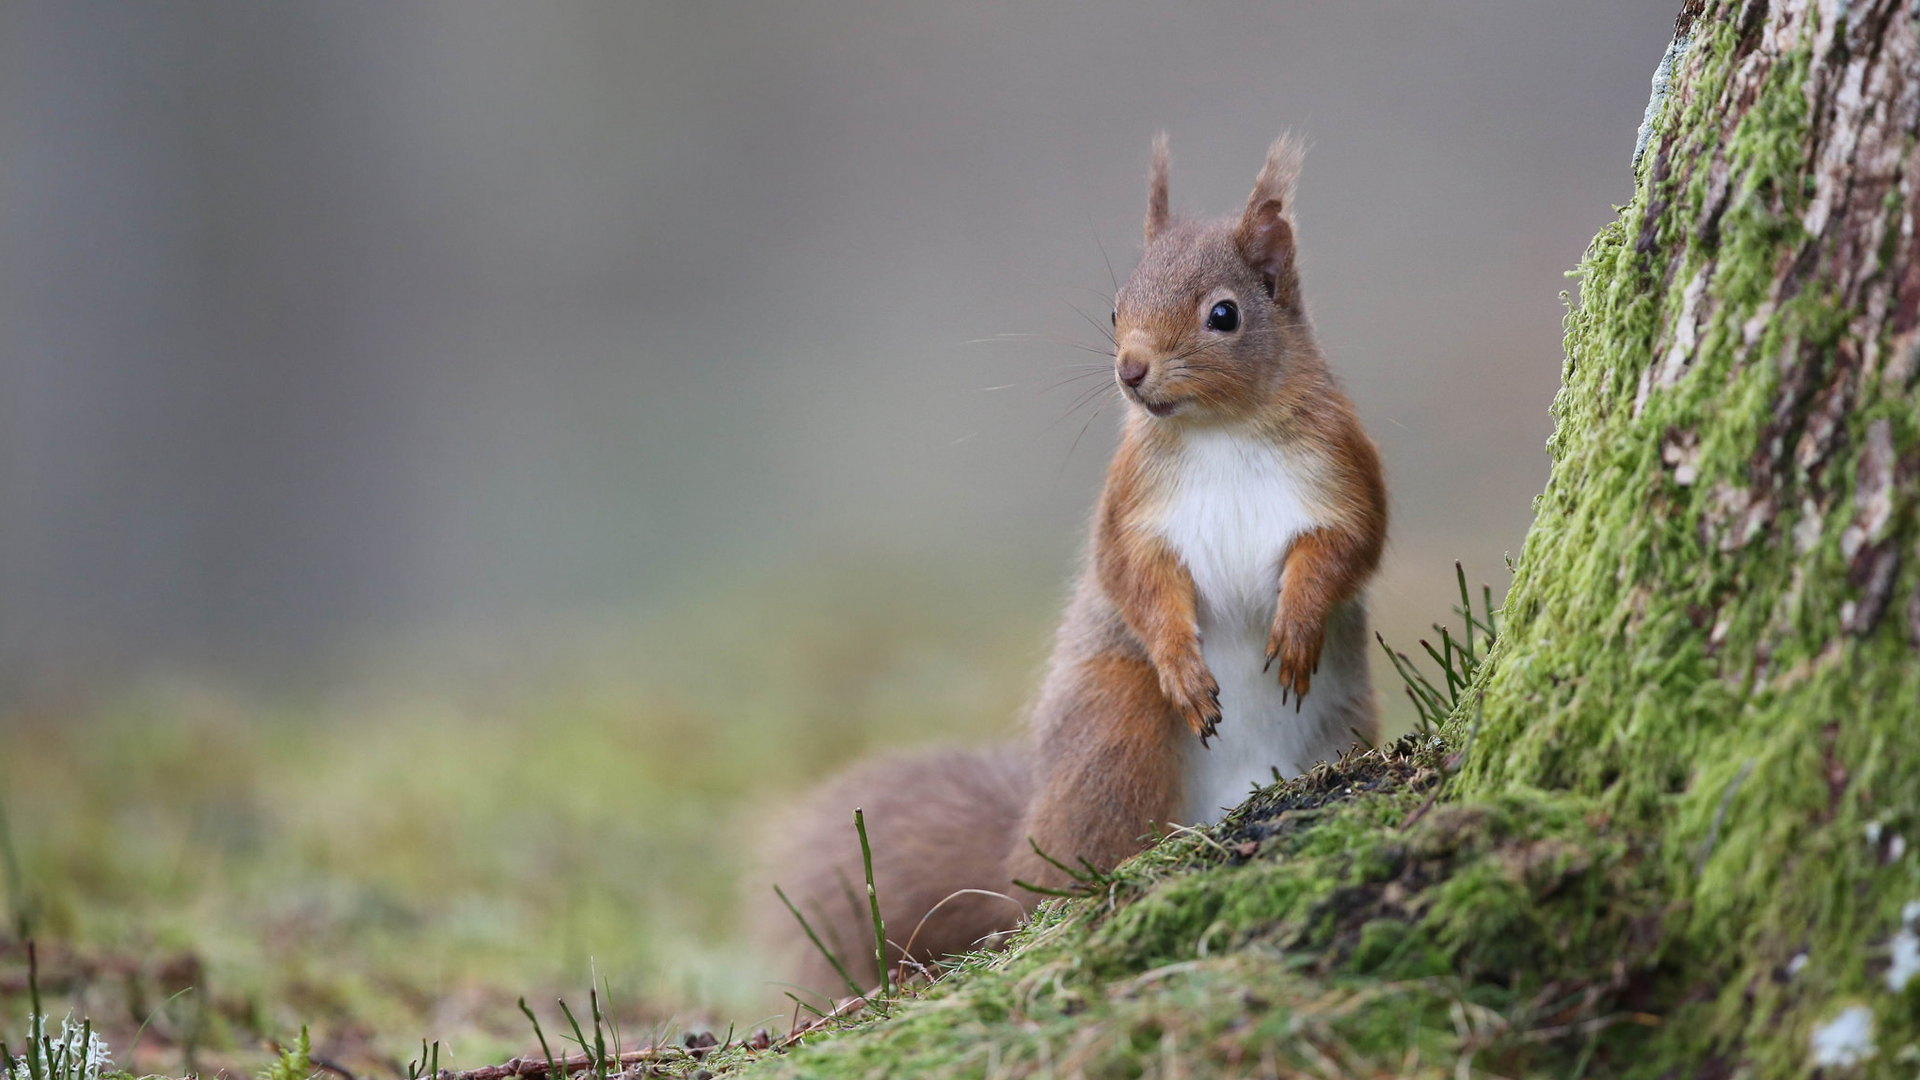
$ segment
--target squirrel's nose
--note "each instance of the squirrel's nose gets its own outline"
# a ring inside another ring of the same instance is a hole
[[[1121,381],[1130,388],[1137,388],[1145,379],[1150,368],[1146,361],[1135,356],[1122,356],[1117,363],[1117,373]]]

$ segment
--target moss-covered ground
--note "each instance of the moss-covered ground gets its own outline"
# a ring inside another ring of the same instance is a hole
[[[879,1017],[816,1038],[756,1067],[795,1077],[958,1076],[1461,1075],[1460,1069],[1510,1076],[1589,1067],[1620,1071],[1660,1019],[1654,986],[1668,940],[1659,868],[1588,799],[1527,793],[1465,805],[1432,799],[1452,764],[1439,739],[1412,736],[1266,790],[1216,827],[1174,835],[1077,898],[1051,902],[1002,954],[971,957],[954,973]]]

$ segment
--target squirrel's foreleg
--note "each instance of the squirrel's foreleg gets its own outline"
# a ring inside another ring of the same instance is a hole
[[[1082,859],[1103,871],[1140,850],[1151,830],[1170,821],[1177,808],[1185,739],[1191,738],[1183,718],[1162,692],[1160,674],[1147,661],[1120,656],[1100,656],[1081,662],[1050,706],[1053,716],[1035,760],[1043,764],[1034,779],[1035,792],[1008,863],[1008,877],[1051,889],[1070,888],[1073,878],[1033,850],[1076,868]],[[1016,895],[1030,906],[1044,897],[1016,888]]]

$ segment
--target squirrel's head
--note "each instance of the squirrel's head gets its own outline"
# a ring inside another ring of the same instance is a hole
[[[1168,152],[1164,134],[1154,139],[1144,257],[1116,297],[1114,316],[1116,377],[1126,398],[1155,417],[1214,423],[1257,413],[1270,389],[1286,378],[1289,362],[1311,347],[1300,304],[1291,213],[1302,150],[1298,142],[1284,135],[1273,143],[1243,213],[1236,219],[1198,221],[1169,213]]]

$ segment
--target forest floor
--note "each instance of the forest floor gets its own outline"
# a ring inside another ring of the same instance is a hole
[[[1045,647],[1052,596],[1042,588],[994,594],[971,582],[944,591],[869,567],[712,591],[637,624],[549,627],[523,641],[480,640],[350,658],[317,692],[255,691],[175,675],[20,704],[0,715],[0,840],[11,839],[13,874],[0,875],[0,1038],[19,1046],[29,1005],[22,925],[37,942],[46,1012],[91,1017],[121,1064],[141,1073],[251,1074],[308,1024],[315,1054],[361,1075],[401,1076],[424,1040],[440,1042],[443,1069],[501,1062],[536,1045],[517,1001],[524,996],[553,1037],[565,1026],[556,999],[583,1010],[591,983],[630,1044],[727,1026],[784,1030],[792,1018],[772,964],[741,932],[739,889],[772,808],[847,761],[879,749],[936,738],[975,743],[1007,734]]]
[[[1488,928],[1449,926],[1445,884],[1475,874],[1553,889],[1585,872],[1567,852],[1521,852],[1493,837],[1560,808],[1514,805],[1467,823],[1432,801],[1449,760],[1437,740],[1405,740],[1267,791],[1216,828],[1184,831],[1040,915],[1007,949],[822,1023],[781,994],[775,963],[743,934],[739,881],[752,878],[752,846],[783,799],[849,760],[895,744],[1004,738],[1045,649],[1051,602],[1019,604],[970,586],[930,598],[924,585],[878,588],[864,566],[858,593],[828,574],[769,608],[752,584],[637,626],[550,629],[526,647],[495,641],[356,661],[350,693],[257,694],[178,677],[142,682],[113,697],[42,698],[0,717],[0,793],[8,923],[0,932],[0,1037],[19,1047],[29,1006],[28,936],[45,1014],[90,1019],[121,1067],[137,1075],[255,1075],[308,1029],[313,1066],[362,1077],[408,1076],[433,1060],[455,1074],[519,1060],[522,1076],[545,1070],[526,1000],[554,1056],[582,1052],[558,1000],[568,1001],[591,1046],[597,1005],[608,1050],[655,1074],[968,1075],[1224,1075],[1360,1067],[1394,1041],[1393,1071],[1451,1070],[1463,1055],[1515,1064],[1536,1059],[1544,1030],[1591,1025],[1614,991],[1485,983],[1486,959],[1460,943]]]

